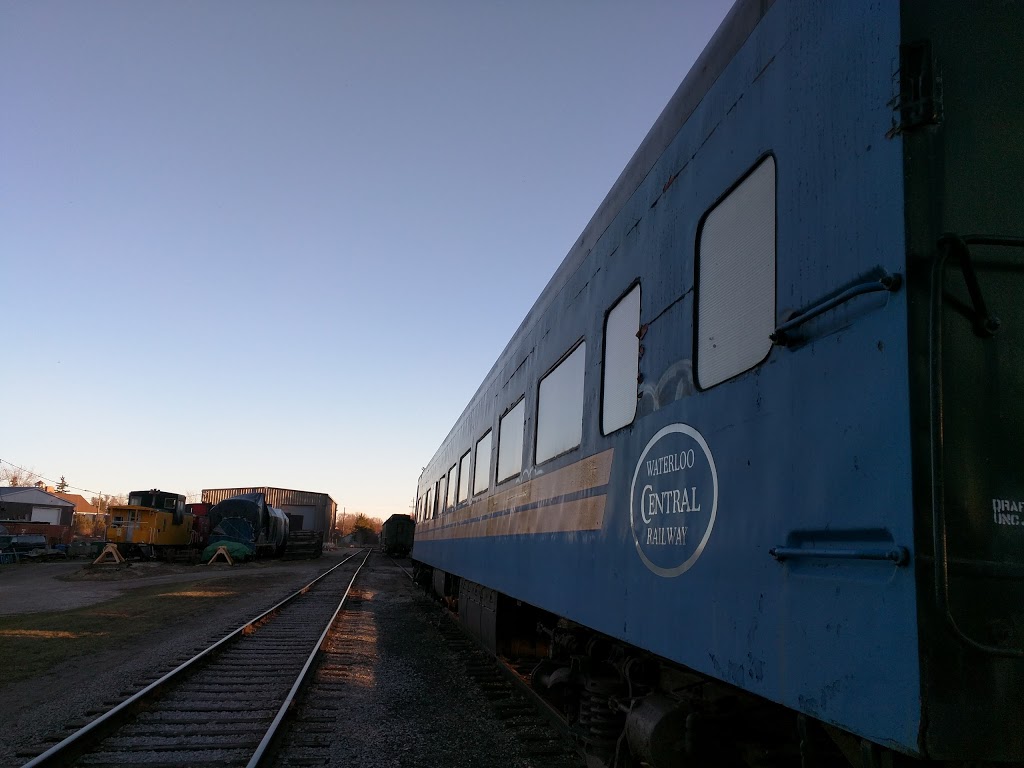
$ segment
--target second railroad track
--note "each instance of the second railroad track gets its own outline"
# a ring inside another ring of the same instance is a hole
[[[214,766],[258,766],[267,764],[270,748],[290,706],[308,678],[321,645],[369,554],[360,550],[267,611],[255,617],[24,765],[28,768],[75,765],[160,768]]]

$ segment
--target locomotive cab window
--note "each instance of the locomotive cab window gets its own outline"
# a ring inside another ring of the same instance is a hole
[[[586,343],[582,342],[541,380],[539,387],[536,450],[536,460],[538,464],[562,454],[579,446],[582,436]]]
[[[476,495],[486,491],[489,486],[489,470],[491,450],[491,432],[489,429],[483,437],[478,440],[476,447],[476,461],[473,479],[473,494]]]
[[[639,340],[637,335],[640,323],[640,285],[638,284],[620,299],[608,313],[605,324],[602,411],[602,434],[608,434],[632,423],[635,417],[637,405],[637,379],[639,371]]]
[[[518,475],[522,469],[522,459],[524,439],[524,427],[525,399],[521,399],[511,410],[502,417],[499,423],[497,480],[499,483]]]
[[[766,358],[772,347],[770,336],[775,327],[776,271],[776,171],[774,157],[768,156],[705,215],[698,234],[697,274],[696,372],[698,386],[705,390],[754,367]]]

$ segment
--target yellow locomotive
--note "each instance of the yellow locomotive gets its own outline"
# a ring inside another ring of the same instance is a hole
[[[186,550],[192,542],[193,516],[186,511],[185,496],[153,489],[146,491],[131,491],[127,505],[112,506],[108,510],[108,524],[106,530],[106,540],[116,544],[119,552],[126,557],[137,556],[145,558],[157,557],[169,559]]]

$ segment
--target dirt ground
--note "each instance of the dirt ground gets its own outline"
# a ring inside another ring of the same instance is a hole
[[[0,767],[21,765],[44,744],[69,734],[69,724],[88,721],[88,713],[139,689],[139,681],[169,670],[203,648],[212,638],[232,630],[356,550],[339,550],[316,560],[272,561],[232,566],[220,565],[141,564],[91,567],[79,562],[24,564],[0,568]]]
[[[31,563],[0,567],[0,616],[70,610],[110,600],[131,590],[153,586],[249,577],[256,575],[268,577],[292,573],[315,561],[269,561],[232,566],[221,563],[210,565],[190,565],[155,562],[133,562],[121,565],[107,564],[93,566],[83,561]],[[324,559],[337,558],[340,552],[326,553]]]

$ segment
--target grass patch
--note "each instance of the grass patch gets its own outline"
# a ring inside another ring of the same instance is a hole
[[[206,582],[199,589],[192,583],[134,588],[119,596],[94,605],[67,611],[0,616],[0,659],[5,660],[4,683],[23,680],[42,675],[63,662],[110,651],[135,652],[134,643],[147,644],[146,635],[163,630],[169,636],[178,626],[202,624],[204,616],[212,616],[228,602],[250,598],[256,607],[263,601],[251,597],[275,581],[274,576],[254,576]],[[154,666],[159,666],[163,659],[154,659]]]

